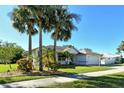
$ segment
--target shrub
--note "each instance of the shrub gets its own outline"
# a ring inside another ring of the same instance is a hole
[[[52,63],[51,62],[50,67],[52,71],[57,71],[58,67],[58,64]]]
[[[69,62],[69,65],[74,65],[74,63],[73,62]]]
[[[25,72],[30,72],[33,68],[32,61],[30,61],[26,58],[22,58],[18,60],[17,63],[18,64],[17,69]]]
[[[124,58],[116,58],[116,59],[115,63],[118,64],[124,63]]]
[[[69,65],[71,64],[67,65],[61,65],[61,64],[57,67],[60,68],[71,68],[75,69],[75,65]]]
[[[44,64],[46,68],[47,66],[48,70],[55,71],[57,71],[58,67],[58,64],[53,63],[49,62]]]

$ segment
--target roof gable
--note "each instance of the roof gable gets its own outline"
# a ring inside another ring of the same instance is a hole
[[[56,46],[56,50],[57,52],[61,52],[68,51],[70,53],[74,54],[78,54],[80,52],[75,48],[73,48],[75,47],[70,45],[67,45],[63,46]],[[44,46],[42,47],[47,48],[53,50],[54,49],[54,45],[47,45],[49,46]],[[36,48],[31,51],[38,51],[38,48]]]
[[[86,48],[78,50],[81,51],[79,52],[87,55],[97,55],[101,56],[101,54],[94,52],[90,49]]]
[[[72,54],[78,54],[80,52],[78,50],[73,47],[68,47],[64,49],[63,52],[67,51]]]

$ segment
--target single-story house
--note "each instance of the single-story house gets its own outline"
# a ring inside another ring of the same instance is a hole
[[[58,46],[56,47],[57,55],[56,54],[57,62],[58,62],[63,65],[66,64],[70,64],[70,62],[71,62],[76,65],[106,65],[115,63],[116,58],[119,58],[120,56],[121,55],[113,54],[114,55],[110,54],[112,55],[108,54],[100,54],[95,52],[90,49],[87,48],[78,50],[73,46],[69,45],[65,45],[67,46]],[[37,48],[36,48],[32,50],[33,60],[33,62],[38,64],[38,62],[36,61],[38,61],[37,57],[38,59],[38,53],[39,49]],[[73,59],[74,60],[65,58],[65,56],[61,55],[61,52],[66,52],[66,51],[73,55]],[[46,48],[52,49],[53,51],[54,46],[52,45],[48,45],[50,46],[43,46]]]
[[[56,54],[57,62],[59,62],[61,64],[70,64],[68,63],[73,62],[72,60],[65,58],[62,54],[61,56],[61,52],[66,52],[66,51],[73,55],[74,59],[73,57],[74,60],[75,57],[79,52],[77,49],[70,45],[65,45],[67,46],[58,46],[56,47],[57,55]],[[33,60],[34,63],[36,63],[38,55],[38,52],[39,50],[40,49],[36,48],[32,50]],[[50,46],[44,46],[45,48],[52,49],[53,51],[54,46],[52,45],[48,45]]]
[[[101,65],[105,65],[114,64],[115,63],[117,58],[121,58],[121,55],[117,54],[104,53],[101,60]]]

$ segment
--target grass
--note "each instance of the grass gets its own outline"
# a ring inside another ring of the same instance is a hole
[[[76,73],[80,73],[89,72],[98,71],[107,70],[111,69],[111,68],[104,66],[77,66],[74,68],[60,68],[59,71],[67,72],[70,73],[74,73],[72,74]],[[8,64],[0,64],[0,73],[3,72],[7,72],[8,70],[11,71],[16,70],[17,66],[17,64],[11,64],[12,68],[11,70]],[[34,67],[37,69],[38,71],[38,67]],[[46,68],[45,67],[45,69],[46,69]]]
[[[123,64],[114,64],[114,66],[124,66],[124,62]]]
[[[17,66],[17,64],[11,64],[12,69],[9,68],[11,67],[7,64],[0,64],[0,73],[3,72],[7,72],[8,70],[11,71],[16,70]]]
[[[77,66],[74,68],[62,68],[58,70],[60,71],[74,74],[81,73],[91,72],[100,71],[113,69],[106,66]]]
[[[13,82],[24,81],[29,80],[40,79],[52,77],[53,76],[16,76],[12,77],[0,77],[0,84],[10,83]]]
[[[76,88],[78,87],[78,88],[82,87],[86,88],[84,87],[92,87],[90,88],[95,87],[93,88],[97,87],[95,88],[100,87],[105,87],[103,88],[110,87],[124,87],[124,82],[123,84],[124,78],[124,72],[116,74],[112,75],[109,75],[97,77],[93,78],[85,79],[69,83],[60,84],[52,86],[48,86],[51,87],[60,87],[61,89],[61,87],[65,88],[63,87],[67,88],[65,87],[74,88],[72,87]],[[77,66],[74,68],[62,68],[58,70],[61,71],[71,73],[80,73],[91,72],[98,71],[107,70],[111,69],[111,68],[104,66]],[[40,79],[51,77],[52,76],[17,76],[13,77],[0,77],[0,84],[10,83],[12,82],[23,81],[27,80]],[[15,70],[17,65],[15,64],[10,65],[12,66],[12,69],[9,69],[9,65],[0,64],[0,72],[6,72],[8,70]]]
[[[119,73],[110,75],[109,75],[97,77],[86,79],[84,79],[76,81],[69,83],[60,84],[49,86],[47,87],[52,88],[123,88],[124,86],[124,72]]]

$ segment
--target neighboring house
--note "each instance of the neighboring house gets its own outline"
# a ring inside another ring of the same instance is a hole
[[[80,49],[79,51],[80,53],[76,55],[78,56],[75,56],[75,61],[74,61],[76,65],[100,65],[101,61],[101,54],[96,53],[94,52],[90,49]]]
[[[107,53],[103,54],[101,61],[101,65],[105,65],[114,64],[115,63],[117,58],[121,58],[121,55],[117,54],[110,54]]]

